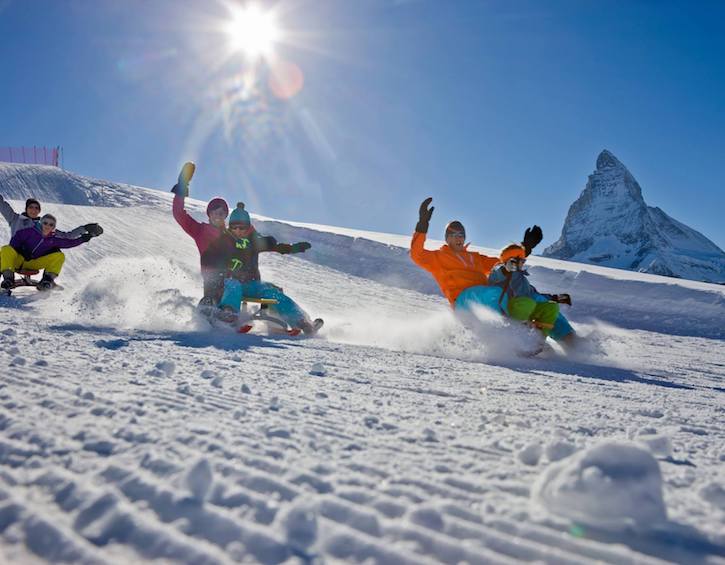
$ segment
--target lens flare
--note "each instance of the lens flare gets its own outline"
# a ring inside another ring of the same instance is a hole
[[[292,98],[301,91],[304,83],[304,77],[302,72],[297,65],[289,61],[278,59],[271,66],[268,81],[269,88],[273,95],[282,100],[287,100]]]

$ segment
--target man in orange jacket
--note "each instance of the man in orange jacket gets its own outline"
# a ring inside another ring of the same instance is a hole
[[[429,207],[433,198],[428,198],[421,203],[419,211],[419,220],[412,238],[410,256],[415,263],[432,274],[444,295],[455,310],[468,310],[475,305],[485,306],[499,312],[505,312],[507,307],[507,297],[500,286],[488,286],[488,277],[493,267],[501,260],[497,257],[492,257],[468,250],[465,241],[465,229],[460,221],[452,221],[446,227],[445,238],[446,244],[434,251],[424,249],[424,245],[434,207]],[[544,238],[540,226],[535,225],[526,229],[522,243],[527,257],[532,250]],[[560,314],[551,333],[554,339],[560,340],[573,333],[573,329],[564,316]]]

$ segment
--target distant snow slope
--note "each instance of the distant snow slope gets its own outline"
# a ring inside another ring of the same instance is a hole
[[[719,283],[725,282],[725,253],[699,232],[673,219],[659,208],[647,206],[638,183],[630,172],[611,152],[604,150],[598,157],[595,171],[590,177],[584,190],[570,208],[559,240],[543,252],[547,256],[651,273]]]
[[[0,194],[7,199],[25,200],[30,197],[38,198],[45,202],[83,205],[114,206],[159,205],[167,200],[159,191],[130,185],[83,177],[55,167],[47,166],[0,163]]]
[[[201,291],[196,247],[171,218],[169,194],[114,184],[120,202],[144,195],[144,205],[110,207],[54,204],[42,193],[34,192],[65,228],[97,220],[107,229],[104,235],[68,252],[61,292],[45,295],[25,288],[0,303],[0,452],[0,562],[127,563],[145,561],[192,563],[305,563],[314,562],[429,563],[725,562],[725,431],[722,426],[725,365],[723,325],[725,287],[534,257],[531,278],[540,289],[571,291],[575,305],[566,312],[591,345],[570,359],[555,352],[533,360],[512,356],[519,334],[485,318],[475,335],[455,321],[427,275],[411,267],[404,248],[407,237],[259,220],[258,229],[284,239],[312,241],[313,249],[301,256],[262,255],[262,277],[278,284],[327,325],[318,339],[281,338],[213,330],[192,313]],[[204,203],[190,201],[200,218]]]

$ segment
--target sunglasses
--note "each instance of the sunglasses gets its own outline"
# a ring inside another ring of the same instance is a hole
[[[43,220],[42,225],[43,225],[51,227],[55,227],[56,224],[54,222],[44,221]]]
[[[466,239],[465,238],[465,233],[463,232],[449,232],[447,235],[447,237],[458,237]]]
[[[229,228],[231,230],[240,230],[245,231],[249,229],[250,229],[251,225],[239,224],[233,224],[235,225],[230,225]]]

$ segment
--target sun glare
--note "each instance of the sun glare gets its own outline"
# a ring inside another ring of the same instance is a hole
[[[250,58],[256,58],[270,55],[280,35],[280,31],[274,13],[261,10],[257,5],[250,5],[236,11],[232,15],[232,19],[227,28],[231,47],[237,51],[241,51]]]

